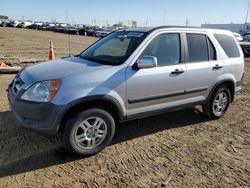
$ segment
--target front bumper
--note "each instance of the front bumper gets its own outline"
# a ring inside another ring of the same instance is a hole
[[[65,106],[66,105],[56,105],[52,103],[48,102],[49,103],[44,103],[32,102],[21,100],[19,95],[15,95],[11,87],[9,87],[8,90],[8,99],[10,104],[11,110],[13,113],[15,117],[21,125],[34,131],[38,133],[44,134],[47,135],[56,135],[59,129],[60,123],[61,120],[64,112]]]

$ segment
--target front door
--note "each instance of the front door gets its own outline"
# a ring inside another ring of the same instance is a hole
[[[141,54],[139,58],[145,55],[153,56],[157,58],[158,63],[157,67],[135,70],[131,67],[128,68],[126,73],[127,81],[127,115],[129,116],[135,114],[161,109],[177,105],[182,100],[185,93],[184,89],[185,85],[186,71],[186,66],[182,63],[181,42],[181,38],[179,33],[163,33],[165,34],[160,34],[154,37]]]

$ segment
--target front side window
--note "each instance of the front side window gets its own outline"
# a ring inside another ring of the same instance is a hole
[[[149,44],[142,53],[140,57],[144,56],[142,55],[147,55],[154,56],[156,57],[158,62],[158,66],[162,66],[178,64],[180,63],[181,56],[180,51],[180,34],[170,33],[168,34],[162,34],[155,37]]]
[[[143,32],[125,31],[117,31],[119,32],[114,32],[109,35],[98,41],[93,45],[79,55],[79,57],[88,60],[103,64],[112,65],[117,65],[121,64],[126,61],[126,60],[139,45],[144,39],[146,35],[147,34]]]

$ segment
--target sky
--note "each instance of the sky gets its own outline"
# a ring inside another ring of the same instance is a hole
[[[139,26],[177,25],[182,25],[199,26],[205,23],[244,23],[246,18],[249,0],[0,0],[0,15],[6,15],[13,19],[23,20],[51,21],[86,24],[96,24],[100,25],[113,24],[118,22],[122,22],[125,24],[131,24],[131,20],[136,20]]]

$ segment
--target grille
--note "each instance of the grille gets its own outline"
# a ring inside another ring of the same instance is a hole
[[[24,81],[19,77],[21,76],[18,76],[14,79],[13,84],[13,92],[16,94],[21,90],[23,85],[24,85]]]

